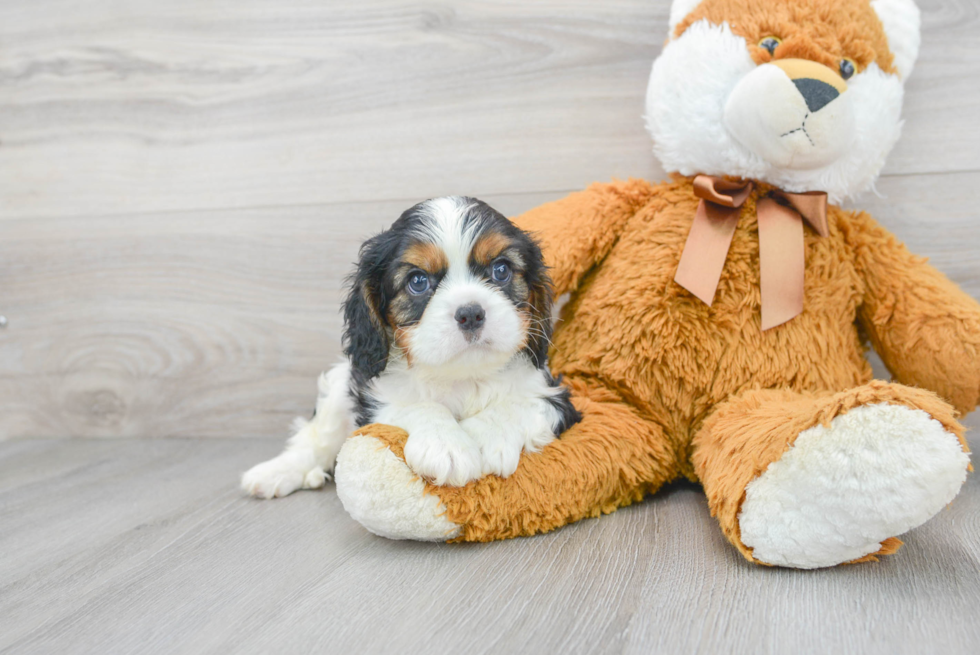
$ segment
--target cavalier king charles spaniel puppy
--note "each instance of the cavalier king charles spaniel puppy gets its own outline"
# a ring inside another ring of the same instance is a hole
[[[316,411],[310,421],[299,420],[284,452],[244,473],[242,489],[259,498],[282,497],[298,489],[322,487],[346,438],[357,428],[372,423],[392,424],[409,432],[403,455],[410,468],[436,485],[462,486],[489,473],[506,478],[516,470],[522,451],[536,452],[580,419],[567,391],[550,373],[546,359],[552,327],[552,287],[536,241],[482,201],[465,197],[446,197],[425,201],[405,211],[390,229],[368,240],[362,247],[345,306],[344,361],[320,377]]]

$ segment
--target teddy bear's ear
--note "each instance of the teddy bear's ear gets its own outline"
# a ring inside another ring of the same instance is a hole
[[[889,48],[894,56],[894,64],[903,80],[907,79],[911,72],[918,54],[920,43],[920,13],[918,8],[912,0],[872,0],[871,5],[883,25],[887,37]]]
[[[701,0],[673,0],[671,7],[669,19],[669,38],[673,39],[675,27],[700,4]]]

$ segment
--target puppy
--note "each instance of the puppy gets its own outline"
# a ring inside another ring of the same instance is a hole
[[[298,420],[284,453],[245,472],[241,487],[251,495],[266,498],[286,495],[297,489],[322,487],[346,438],[358,427],[377,422],[398,426],[410,433],[403,452],[408,466],[437,485],[462,486],[489,473],[507,477],[515,471],[522,451],[537,451],[580,419],[565,388],[551,375],[546,360],[552,328],[552,288],[537,244],[502,215],[478,199],[447,196],[423,202],[405,211],[390,229],[365,242],[344,308],[344,353],[348,359],[321,376],[315,414],[311,421]]]

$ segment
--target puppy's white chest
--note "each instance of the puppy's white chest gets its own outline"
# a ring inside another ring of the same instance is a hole
[[[472,380],[454,380],[450,381],[423,379],[409,371],[396,371],[374,382],[378,397],[386,404],[394,406],[405,406],[423,403],[437,403],[444,406],[458,422],[471,417],[486,409],[493,401],[504,400],[509,388],[499,389],[485,382]]]

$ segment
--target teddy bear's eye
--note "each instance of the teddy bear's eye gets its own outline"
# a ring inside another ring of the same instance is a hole
[[[781,42],[781,40],[776,37],[769,36],[765,38],[760,41],[758,45],[762,48],[766,50],[772,55],[773,55],[776,49]]]
[[[853,61],[846,58],[841,60],[839,67],[841,77],[846,80],[853,76],[855,72],[856,68]]]

